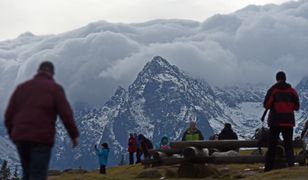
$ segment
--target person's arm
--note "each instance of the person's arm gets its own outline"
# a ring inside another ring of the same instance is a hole
[[[298,95],[295,89],[291,88],[293,89],[294,101],[294,106],[295,104],[294,109],[294,110],[298,111],[300,107],[300,104]]]
[[[265,109],[270,109],[272,107],[273,101],[274,100],[272,94],[273,90],[271,87],[267,92],[267,93],[264,100],[263,105]]]
[[[7,131],[9,135],[10,136],[11,136],[11,132],[13,127],[13,123],[12,122],[16,108],[16,99],[18,88],[18,86],[11,96],[10,101],[9,99],[9,103],[5,112],[5,119],[4,123],[7,129]]]
[[[64,125],[69,135],[72,140],[73,144],[73,146],[76,146],[78,142],[77,141],[79,134],[77,127],[74,121],[73,114],[72,110],[66,97],[63,89],[60,85],[59,88],[57,92],[56,100],[57,106],[57,110]]]

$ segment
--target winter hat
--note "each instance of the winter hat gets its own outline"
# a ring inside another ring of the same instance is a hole
[[[286,81],[286,75],[283,71],[279,71],[276,75],[276,80],[279,81]]]

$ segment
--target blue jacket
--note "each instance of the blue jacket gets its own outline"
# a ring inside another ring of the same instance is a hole
[[[108,161],[109,149],[103,148],[100,150],[97,148],[95,148],[96,154],[98,157],[99,163],[102,167],[102,165],[105,166],[106,166]]]

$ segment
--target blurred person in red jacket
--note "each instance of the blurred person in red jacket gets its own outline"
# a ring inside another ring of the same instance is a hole
[[[40,64],[38,71],[34,78],[23,83],[17,86],[11,97],[5,113],[5,124],[10,138],[16,146],[21,162],[23,170],[23,180],[47,180],[47,175],[48,167],[51,155],[51,151],[54,141],[56,128],[55,128],[57,117],[59,115],[72,141],[73,147],[77,147],[79,133],[75,123],[72,110],[66,97],[63,88],[53,80],[54,72],[54,67],[52,63],[47,61]]]
[[[130,165],[134,164],[134,154],[137,150],[136,140],[133,134],[130,134],[129,140],[128,141],[128,145],[129,159],[129,163]]]

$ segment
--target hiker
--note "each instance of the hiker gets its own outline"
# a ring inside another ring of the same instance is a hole
[[[101,145],[101,149],[98,149],[97,145],[95,145],[95,150],[96,154],[98,157],[100,168],[100,173],[102,174],[106,174],[106,166],[108,161],[109,151],[108,144],[106,143],[102,143]]]
[[[34,78],[23,83],[17,86],[11,97],[5,113],[5,124],[10,138],[14,143],[18,152],[23,170],[23,180],[47,180],[47,175],[48,167],[51,155],[51,150],[54,143],[56,118],[59,115],[72,141],[73,148],[77,146],[79,133],[75,123],[72,110],[66,98],[63,88],[53,80],[54,72],[54,67],[52,63],[47,61],[40,64],[38,71]]]
[[[306,120],[305,123],[304,127],[301,134],[301,139],[303,139],[308,128],[308,120]]]
[[[170,145],[169,144],[169,138],[167,136],[163,136],[161,139],[161,140],[156,149],[161,150],[167,150],[171,149]]]
[[[149,150],[153,149],[153,145],[151,141],[143,135],[141,134],[137,136],[139,137],[138,138],[140,142],[140,149],[143,155],[144,155],[144,159],[150,159],[151,155],[150,156]]]
[[[141,157],[142,153],[140,149],[140,140],[138,139],[138,135],[135,133],[134,132],[134,137],[136,141],[136,164],[141,162]]]
[[[234,132],[230,123],[226,123],[225,122],[224,127],[221,132],[220,132],[218,136],[218,140],[238,140],[238,137],[236,133]],[[231,151],[229,150],[239,151],[239,149],[237,148],[232,148],[224,147],[226,148],[218,149],[222,152]]]
[[[129,159],[129,163],[130,165],[134,164],[134,153],[135,153],[137,148],[136,145],[136,140],[133,134],[130,134],[129,140],[128,141],[128,145]]]
[[[218,140],[237,140],[238,138],[237,134],[234,132],[230,123],[225,123],[223,130],[219,133],[218,138]]]
[[[295,122],[294,111],[299,110],[300,105],[298,96],[296,90],[292,88],[290,84],[286,83],[286,74],[281,71],[276,74],[276,79],[277,83],[275,84],[268,90],[263,104],[265,109],[269,109],[270,110],[268,118],[269,133],[268,146],[268,150],[266,156],[265,168],[264,171],[268,171],[272,170],[276,152],[276,145],[281,132],[284,140],[285,154],[289,168],[290,167],[294,166],[294,156],[292,140],[293,138],[293,127],[295,126]]]
[[[196,126],[196,122],[195,121],[191,121],[190,123],[190,127],[184,132],[182,139],[182,141],[189,141],[200,140],[204,140],[203,136],[200,130],[198,130]]]

